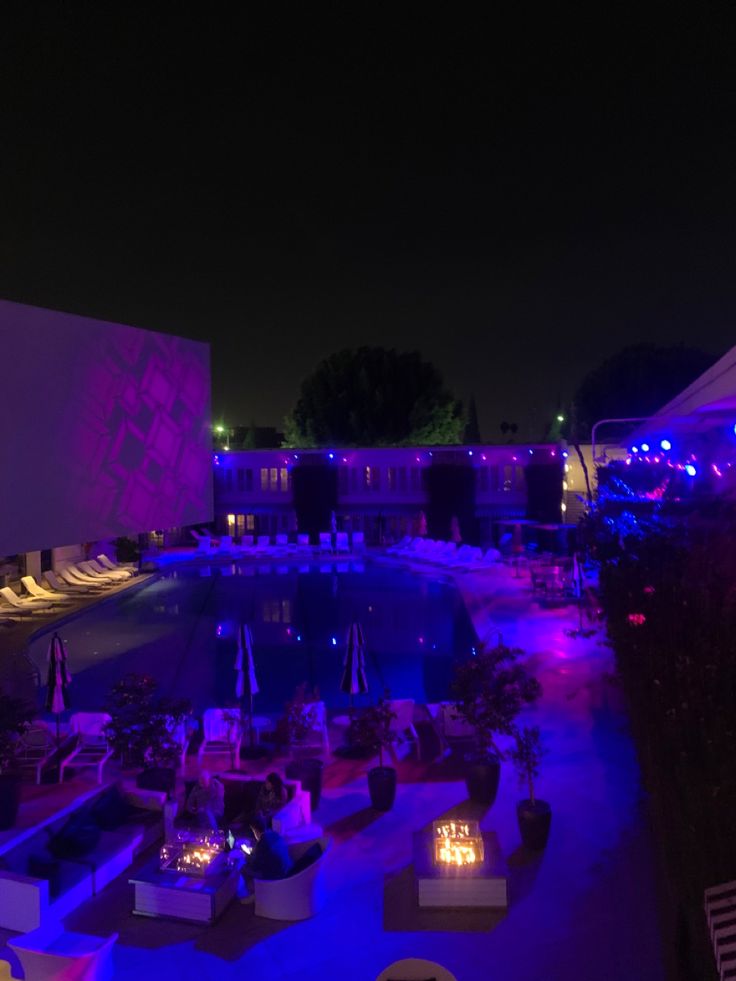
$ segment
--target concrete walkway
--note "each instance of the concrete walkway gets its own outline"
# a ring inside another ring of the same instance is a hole
[[[370,809],[362,766],[334,764],[327,769],[323,802],[315,816],[337,840],[329,870],[329,902],[322,915],[294,925],[256,919],[252,907],[235,905],[211,928],[133,917],[131,888],[124,876],[66,920],[66,928],[101,934],[120,931],[114,954],[115,978],[130,979],[171,976],[180,979],[228,978],[372,981],[385,966],[401,957],[418,956],[441,962],[462,981],[660,981],[664,976],[658,925],[651,844],[636,760],[618,690],[612,682],[612,656],[599,634],[587,640],[570,638],[564,633],[577,623],[573,610],[542,611],[533,603],[527,579],[515,580],[504,567],[480,573],[456,577],[480,636],[501,629],[504,641],[528,650],[527,662],[544,686],[544,696],[528,717],[541,727],[548,753],[537,790],[553,807],[552,834],[545,854],[534,858],[521,850],[514,804],[522,795],[510,766],[504,764],[498,800],[482,817],[482,828],[495,831],[511,868],[510,905],[506,915],[429,912],[416,909],[411,872],[411,834],[452,809],[467,806],[464,783],[445,767],[402,764],[396,806],[381,816]]]

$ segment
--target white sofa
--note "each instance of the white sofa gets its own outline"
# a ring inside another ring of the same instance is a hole
[[[46,849],[49,839],[60,830],[73,815],[82,808],[92,806],[109,788],[96,788],[37,826],[20,833],[4,845],[0,853],[0,928],[26,933],[39,928],[51,928],[83,902],[94,896],[128,867],[137,853],[153,844],[163,833],[163,807],[166,797],[163,792],[141,790],[124,784],[121,789],[126,800],[141,812],[156,812],[157,818],[138,824],[135,815],[118,830],[100,832],[99,842],[89,854],[74,859],[68,858],[58,859],[58,892],[53,896],[49,879],[27,873],[30,861],[35,857],[52,860]]]

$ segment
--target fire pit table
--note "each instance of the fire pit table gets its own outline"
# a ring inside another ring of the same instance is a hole
[[[495,832],[479,832],[477,822],[449,820],[435,822],[431,831],[415,832],[413,836],[414,871],[417,883],[418,903],[420,907],[471,908],[506,908],[508,904],[507,871]]]
[[[152,917],[168,917],[199,922],[214,923],[236,894],[242,863],[242,853],[225,851],[225,834],[217,832],[199,833],[179,832],[176,840],[167,843],[161,848],[159,857],[150,861],[129,879],[135,890],[133,914]]]

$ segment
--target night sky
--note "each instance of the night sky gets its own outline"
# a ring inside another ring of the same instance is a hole
[[[329,20],[295,20],[291,7],[273,5],[271,23],[230,14],[235,5],[200,6],[201,16],[186,20],[184,5],[126,6],[117,21],[100,4],[25,4],[4,11],[0,45],[2,148],[0,155],[0,296],[210,341],[213,347],[213,409],[229,423],[278,424],[296,399],[300,381],[323,357],[347,345],[374,344],[421,350],[463,400],[475,392],[484,438],[500,441],[499,421],[515,421],[534,438],[588,369],[630,342],[688,343],[719,354],[736,342],[735,31],[728,5],[660,6],[657,20],[598,20],[582,5],[574,22],[537,21],[530,6],[522,23],[474,21],[445,5],[446,20],[429,21],[426,5],[411,17],[393,7],[333,7]]]

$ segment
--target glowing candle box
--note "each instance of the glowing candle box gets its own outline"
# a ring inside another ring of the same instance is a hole
[[[204,876],[220,870],[225,862],[225,836],[223,832],[215,831],[207,831],[199,833],[179,831],[175,841],[164,844],[160,851],[160,871],[172,871],[194,876]]]
[[[484,858],[484,846],[478,821],[448,820],[433,822],[434,856],[435,863],[439,865],[450,865],[460,867],[482,863]]]

